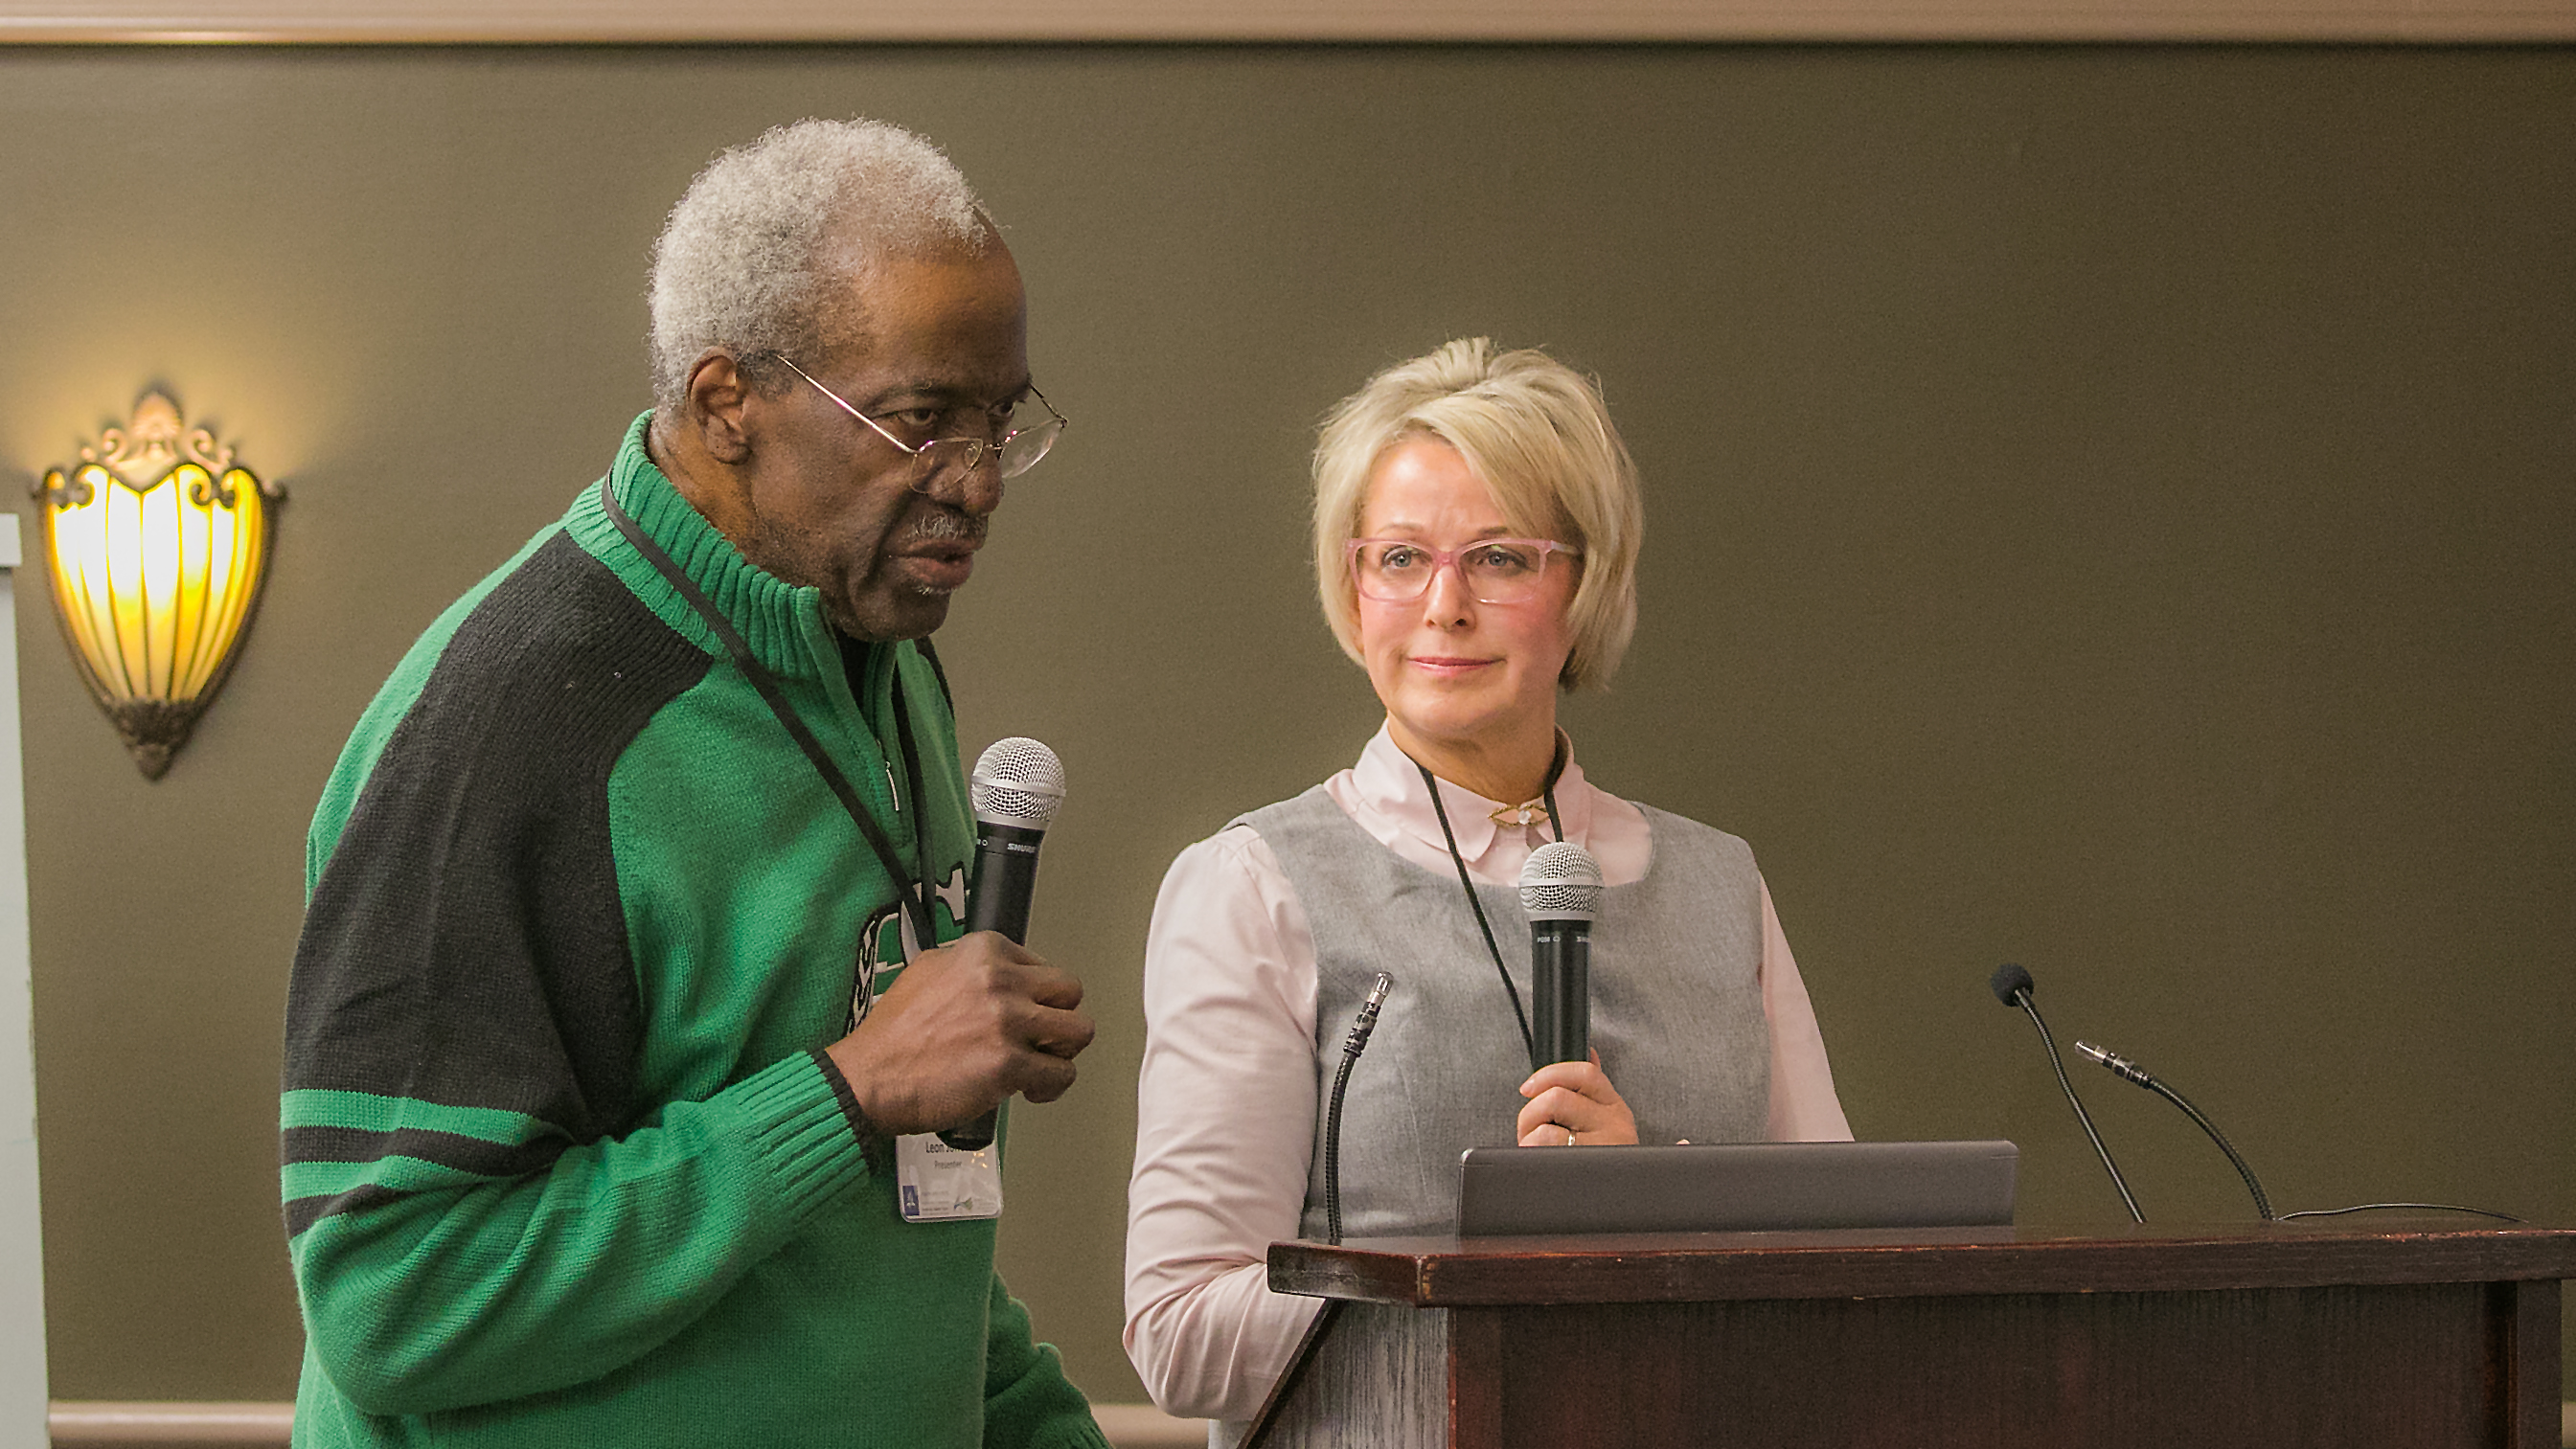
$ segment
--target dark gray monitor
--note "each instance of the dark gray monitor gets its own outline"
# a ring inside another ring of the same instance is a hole
[[[2010,1141],[1699,1144],[1554,1148],[1489,1147],[1463,1153],[1458,1232],[1462,1236],[1715,1231],[2008,1226],[2012,1221],[2018,1150]]]

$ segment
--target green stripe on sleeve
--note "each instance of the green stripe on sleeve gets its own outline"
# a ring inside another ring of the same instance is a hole
[[[288,1163],[281,1166],[282,1200],[335,1196],[362,1186],[374,1186],[397,1192],[414,1192],[473,1186],[495,1180],[489,1176],[412,1157],[390,1156],[367,1162],[339,1162],[321,1161]]]
[[[305,1127],[333,1127],[383,1133],[403,1128],[442,1132],[513,1147],[560,1134],[561,1130],[537,1117],[500,1109],[446,1106],[414,1099],[343,1090],[297,1089],[281,1094],[281,1127],[288,1130]]]

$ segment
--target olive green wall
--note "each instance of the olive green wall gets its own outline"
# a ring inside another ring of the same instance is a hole
[[[414,633],[597,473],[644,396],[642,266],[661,215],[713,150],[807,113],[895,118],[945,142],[1006,223],[1031,285],[1038,378],[1076,424],[1056,458],[1013,490],[980,573],[943,635],[972,752],[1006,732],[1053,741],[1074,782],[1047,859],[1034,944],[1084,974],[1104,1030],[1072,1098],[1018,1116],[1004,1270],[1097,1396],[1140,1397],[1116,1339],[1141,940],[1159,871],[1181,845],[1346,763],[1374,725],[1371,696],[1314,618],[1300,533],[1303,457],[1316,416],[1375,367],[1464,333],[1548,346],[1602,376],[1651,488],[1640,640],[1613,693],[1572,702],[1568,723],[1599,780],[1752,839],[1812,989],[1854,1127],[1870,1138],[2010,1136],[2025,1147],[2024,1220],[2105,1223],[2119,1216],[2022,1020],[1986,995],[1996,961],[2028,963],[2056,1028],[2137,1054],[2222,1120],[2286,1208],[2422,1197],[2576,1220],[2576,824],[2576,486],[2576,51],[1853,48],[1668,50],[164,50],[0,52],[0,475],[31,479],[159,380],[290,490],[268,602],[233,682],[165,782],[144,784],[75,683],[40,586],[20,593],[53,1391],[66,1398],[284,1398],[299,1349],[274,1197],[273,1090],[306,817],[347,727]],[[2091,1072],[2079,1079],[2155,1218],[2246,1216],[2225,1165],[2167,1106]]]

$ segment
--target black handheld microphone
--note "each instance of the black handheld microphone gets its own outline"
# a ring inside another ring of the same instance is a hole
[[[2247,1186],[2260,1217],[2267,1221],[2276,1220],[2266,1194],[2250,1167],[2215,1125],[2185,1098],[2134,1061],[2102,1047],[2080,1040],[2075,1045],[2079,1053],[2097,1062],[2121,1078],[2159,1095],[2175,1105],[2206,1133],[2227,1157]]]
[[[2008,963],[1999,966],[1990,979],[1991,988],[2000,1003],[2025,1011],[2039,1031],[2057,1079],[2089,1140],[2092,1144],[2134,1221],[2144,1223],[2144,1218],[2132,1194],[2065,1073],[2062,1061],[2049,1030],[2033,1002],[2033,981],[2029,972],[2019,965]]]
[[[981,754],[970,778],[970,795],[977,824],[977,846],[968,899],[967,933],[991,929],[1023,945],[1042,838],[1065,795],[1064,771],[1054,751],[1034,739],[1014,737],[997,741]]]
[[[1532,851],[1519,878],[1520,900],[1531,927],[1533,1006],[1532,1071],[1557,1062],[1582,1062],[1589,1058],[1588,978],[1591,924],[1598,914],[1604,890],[1601,868],[1586,849],[1560,840]]]
[[[998,740],[982,753],[970,776],[970,796],[977,824],[977,846],[968,895],[965,932],[994,931],[1024,946],[1041,841],[1065,794],[1064,771],[1055,753],[1042,743],[1022,736]],[[989,1146],[997,1129],[998,1108],[971,1123],[937,1134],[951,1148],[970,1152]]]

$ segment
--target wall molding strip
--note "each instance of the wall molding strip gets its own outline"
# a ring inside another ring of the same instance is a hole
[[[0,16],[0,43],[355,43],[359,44],[1201,42],[2190,42],[2533,43],[2576,41],[2576,5],[2564,0],[1586,0],[1285,0],[999,0],[960,9],[881,0],[744,0],[723,8],[661,0],[395,0],[354,6],[345,0],[200,0],[186,6],[137,0],[31,0]]]
[[[293,1412],[292,1403],[238,1402],[116,1402],[56,1400],[50,1406],[51,1439],[55,1446],[90,1446],[101,1449],[196,1449],[200,1446],[266,1446],[283,1449],[290,1441]],[[1207,1421],[1169,1417],[1148,1404],[1095,1404],[1094,1416],[1115,1449],[1201,1449],[1207,1442]]]
[[[290,1441],[293,1412],[292,1403],[240,1402],[111,1402],[55,1400],[50,1407],[51,1439],[56,1446],[79,1445],[189,1446],[234,1445],[284,1446]]]
[[[54,1445],[126,1446],[130,1449],[185,1449],[189,1446],[232,1445],[286,1446],[290,1437],[293,1406],[287,1403],[219,1403],[54,1401],[51,1406],[51,1435]],[[1094,1415],[1115,1449],[1197,1449],[1206,1442],[1206,1421],[1172,1418],[1148,1404],[1095,1404]],[[2562,1445],[2576,1449],[2576,1401],[2562,1405]]]

